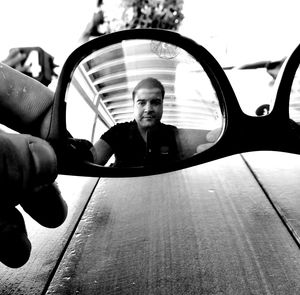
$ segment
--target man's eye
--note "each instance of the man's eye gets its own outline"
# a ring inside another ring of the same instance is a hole
[[[154,105],[161,105],[161,103],[162,103],[160,99],[156,99],[158,100],[153,100],[152,103]]]

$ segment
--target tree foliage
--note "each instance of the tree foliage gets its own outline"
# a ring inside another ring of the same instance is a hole
[[[183,4],[183,0],[119,0],[118,2],[114,1],[114,9],[109,9],[109,0],[103,1],[99,0],[97,10],[94,15],[92,20],[88,25],[84,33],[86,39],[104,34],[126,29],[149,28],[156,28],[172,30],[177,30],[179,27],[184,17],[182,12]]]

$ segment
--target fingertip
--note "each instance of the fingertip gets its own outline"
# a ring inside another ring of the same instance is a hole
[[[43,186],[37,188],[24,198],[22,199],[21,204],[22,208],[36,221],[43,226],[50,228],[55,228],[63,224],[67,216],[68,210],[67,204],[62,197],[56,183],[51,184]]]
[[[31,252],[31,244],[27,236],[27,234],[23,233],[16,232],[12,232],[4,234],[6,235],[1,234],[0,241],[0,261],[7,266],[11,268],[18,268],[23,266],[29,260]]]
[[[23,266],[28,260],[30,256],[31,250],[31,244],[28,238],[25,225],[24,220],[20,212],[14,207],[10,207],[0,211],[0,261],[7,266],[13,268],[17,268]]]

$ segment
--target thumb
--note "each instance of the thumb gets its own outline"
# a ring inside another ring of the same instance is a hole
[[[57,167],[56,156],[51,146],[45,140],[28,135],[14,134],[0,133],[0,188],[4,191],[9,191],[11,194],[5,194],[0,197],[0,204],[14,205],[19,204],[21,196],[20,192],[31,190],[42,185],[52,183],[55,179],[57,175]]]
[[[217,128],[215,129],[214,129],[208,132],[206,136],[207,141],[212,143],[215,142],[216,142],[220,135],[222,130],[222,128]]]

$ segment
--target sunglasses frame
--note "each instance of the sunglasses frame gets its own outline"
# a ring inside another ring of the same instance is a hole
[[[54,98],[50,127],[47,139],[55,149],[58,157],[58,172],[62,174],[86,176],[121,177],[141,176],[157,174],[183,169],[215,160],[235,154],[253,151],[269,150],[296,153],[300,153],[300,132],[295,124],[289,119],[289,98],[294,77],[300,61],[300,45],[285,61],[276,81],[276,93],[274,106],[271,112],[266,116],[254,117],[245,114],[242,110],[232,87],[223,69],[211,53],[206,49],[192,40],[173,31],[154,29],[136,29],[121,31],[99,37],[87,42],[73,51],[66,61],[60,74]],[[207,74],[216,92],[224,120],[223,129],[220,137],[216,143],[208,149],[189,158],[161,167],[139,167],[127,168],[105,167],[96,165],[91,162],[78,160],[76,148],[70,142],[70,135],[67,130],[66,123],[66,109],[65,96],[73,73],[78,64],[87,56],[99,49],[127,40],[135,39],[151,39],[170,43],[185,50],[199,62]]]

